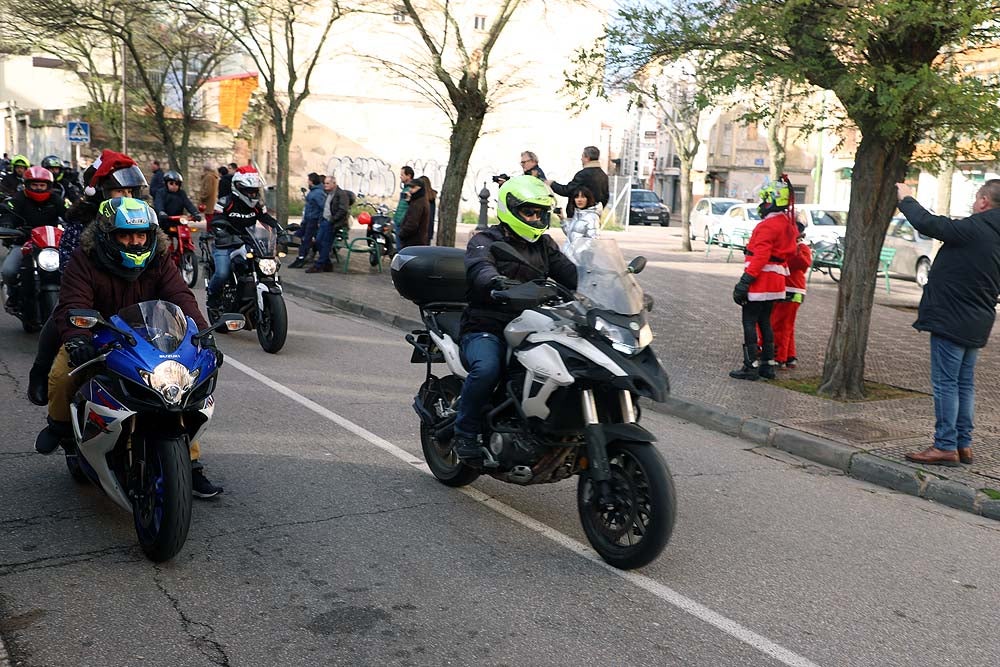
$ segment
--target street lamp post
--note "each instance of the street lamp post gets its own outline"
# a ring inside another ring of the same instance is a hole
[[[476,231],[481,231],[487,229],[488,225],[488,206],[490,194],[485,182],[478,196],[480,201],[480,209],[478,222],[476,227]]]

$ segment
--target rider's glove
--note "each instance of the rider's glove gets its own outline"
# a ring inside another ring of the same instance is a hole
[[[749,302],[748,294],[750,285],[755,279],[754,277],[747,273],[743,273],[739,281],[734,288],[733,293],[733,299],[736,304],[742,306]]]
[[[196,214],[192,216],[192,220],[196,222],[200,222],[203,218],[200,214]]]
[[[64,345],[70,359],[70,364],[74,367],[78,367],[93,359],[97,356],[97,352],[93,344],[91,336],[74,336],[67,341]]]
[[[498,275],[490,280],[490,289],[499,291],[508,289],[521,284],[521,282],[502,275]]]
[[[212,350],[215,356],[216,367],[218,368],[222,366],[224,359],[224,355],[220,349],[218,348],[213,334],[208,334],[202,338],[202,348]]]

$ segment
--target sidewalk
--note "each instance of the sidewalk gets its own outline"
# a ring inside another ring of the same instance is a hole
[[[976,464],[959,468],[921,467],[906,463],[903,454],[930,446],[935,425],[930,383],[928,336],[912,329],[921,290],[912,282],[892,278],[890,295],[886,293],[883,280],[877,283],[866,364],[866,379],[924,393],[916,398],[844,403],[813,397],[760,381],[752,383],[730,379],[726,373],[741,364],[739,310],[731,301],[731,290],[742,271],[742,256],[738,253],[727,263],[728,250],[713,248],[707,257],[702,241],[694,241],[694,253],[682,252],[679,228],[643,227],[607,235],[617,239],[627,257],[642,253],[649,261],[638,281],[657,301],[650,318],[656,337],[654,348],[671,377],[672,399],[661,410],[756,443],[776,447],[874,483],[1000,520],[1000,352],[995,341],[981,352],[977,368],[977,408],[974,447]],[[387,261],[381,274],[371,271],[365,255],[353,256],[349,273],[310,274],[285,268],[280,274],[287,291],[407,330],[419,326],[417,307],[397,295],[389,278]],[[781,377],[819,377],[836,301],[836,284],[817,272],[812,277],[807,298],[799,312],[797,331],[798,369],[781,372]],[[472,227],[459,224],[458,245],[463,248]],[[992,498],[981,489],[996,490]],[[561,231],[552,234],[561,242]]]

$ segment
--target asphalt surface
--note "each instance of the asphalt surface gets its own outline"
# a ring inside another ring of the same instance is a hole
[[[4,407],[0,451],[0,630],[15,665],[580,665],[987,665],[1000,659],[997,567],[1000,533],[994,522],[846,478],[778,452],[648,411],[643,418],[673,470],[678,492],[678,523],[662,558],[637,573],[623,576],[593,561],[577,519],[574,482],[526,489],[480,479],[468,494],[439,485],[422,469],[416,417],[409,406],[422,376],[399,332],[290,299],[291,334],[282,354],[266,355],[249,332],[222,337],[220,345],[233,362],[222,371],[214,422],[202,446],[209,476],[227,488],[219,499],[196,503],[189,540],[175,561],[155,567],[137,549],[130,518],[93,488],[72,483],[60,458],[36,456],[30,447],[45,413],[21,398],[34,344],[11,317],[0,318],[0,398]]]

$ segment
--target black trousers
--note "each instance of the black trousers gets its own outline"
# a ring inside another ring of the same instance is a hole
[[[38,346],[34,364],[47,370],[51,369],[52,364],[60,349],[62,344],[60,335],[53,319],[50,317],[46,322],[39,335]]]
[[[773,350],[774,338],[771,322],[771,315],[774,301],[748,301],[742,308],[741,318],[745,345],[756,353],[758,341],[757,331],[759,326],[763,348]]]

